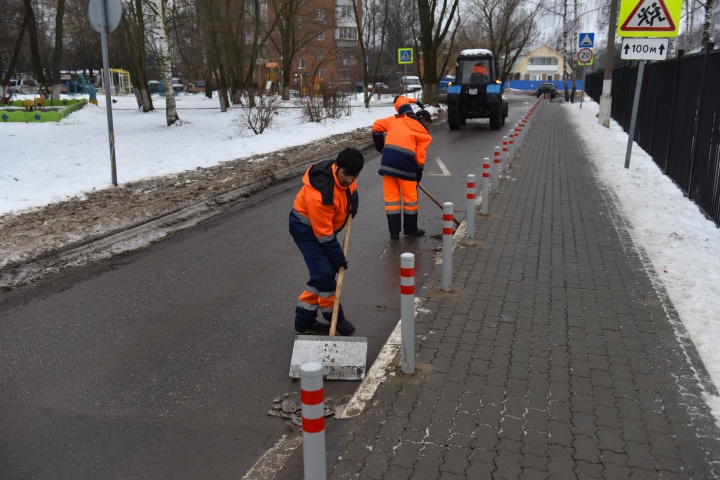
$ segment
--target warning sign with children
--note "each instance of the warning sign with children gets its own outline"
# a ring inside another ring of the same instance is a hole
[[[618,37],[638,37],[642,38],[653,37],[669,38],[678,36],[679,23],[682,7],[682,0],[622,0],[618,25]]]

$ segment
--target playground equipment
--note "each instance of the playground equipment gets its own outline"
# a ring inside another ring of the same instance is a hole
[[[128,71],[121,69],[111,68],[110,70],[111,74],[110,74],[112,81],[111,83],[113,88],[114,93],[119,96],[127,95],[131,95],[131,90],[130,75]]]

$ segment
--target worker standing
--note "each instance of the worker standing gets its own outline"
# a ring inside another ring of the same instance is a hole
[[[405,236],[422,236],[426,232],[418,227],[418,197],[417,186],[421,180],[428,148],[432,140],[431,136],[422,119],[414,114],[410,102],[399,104],[398,114],[375,121],[371,130],[376,150],[382,153],[381,165],[378,173],[383,177],[385,209],[391,239],[398,239],[401,227]]]
[[[304,259],[310,274],[310,278],[296,305],[295,328],[296,334],[328,335],[330,328],[337,284],[335,275],[341,267],[348,269],[347,261],[337,236],[347,223],[349,215],[356,216],[359,200],[356,185],[356,180],[364,164],[363,154],[355,148],[347,148],[340,152],[335,160],[325,160],[311,166],[303,176],[303,185],[296,197],[289,218],[289,230]],[[348,336],[354,334],[356,328],[345,317],[340,304],[336,329],[339,335]],[[327,324],[316,321],[319,310]]]

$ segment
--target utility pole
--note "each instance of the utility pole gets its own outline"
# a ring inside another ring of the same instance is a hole
[[[611,93],[612,83],[612,73],[614,62],[615,39],[617,27],[618,5],[618,0],[611,0],[610,11],[610,17],[608,27],[607,49],[605,61],[603,85],[598,118],[598,123],[606,128],[609,128],[612,99]]]

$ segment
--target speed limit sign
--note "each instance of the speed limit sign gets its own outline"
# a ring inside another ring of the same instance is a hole
[[[589,48],[583,48],[578,51],[577,57],[578,59],[578,65],[593,65],[593,50]]]

